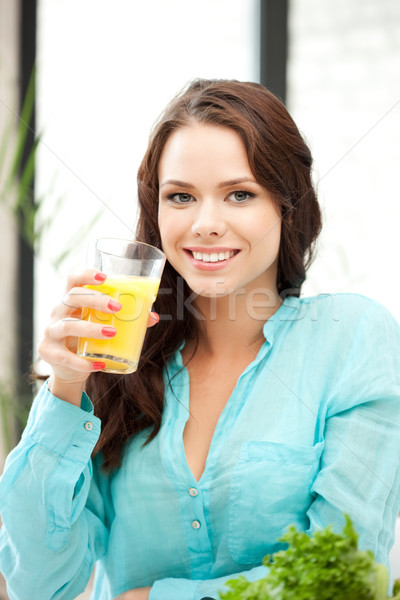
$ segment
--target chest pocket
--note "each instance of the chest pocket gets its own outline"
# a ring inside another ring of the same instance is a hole
[[[265,555],[275,551],[281,547],[277,540],[284,532],[287,526],[293,523],[300,528],[307,528],[306,512],[312,501],[311,487],[319,468],[320,458],[323,448],[323,441],[313,446],[302,446],[269,442],[257,442],[244,442],[232,475],[230,490],[228,548],[234,561],[243,565],[255,565],[260,563]]]

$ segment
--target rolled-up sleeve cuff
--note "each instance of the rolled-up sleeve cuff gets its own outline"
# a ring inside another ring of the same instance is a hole
[[[193,581],[185,579],[166,578],[155,582],[150,590],[149,600],[165,600],[169,599],[180,600],[194,600],[200,599],[197,593],[199,585],[199,581]]]
[[[212,598],[217,600],[219,597],[219,592],[225,592],[229,591],[226,585],[229,581],[236,578],[241,575],[252,582],[264,578],[268,572],[268,568],[263,565],[246,571],[225,576],[216,579],[198,580],[167,578],[159,580],[154,583],[149,596],[149,600],[201,600],[204,598]]]
[[[101,425],[100,419],[94,415],[92,402],[84,391],[82,395],[81,408],[55,397],[48,389],[48,381],[43,386],[34,403],[24,435],[28,436],[42,446],[62,456],[68,455],[70,459],[86,463],[100,435]]]

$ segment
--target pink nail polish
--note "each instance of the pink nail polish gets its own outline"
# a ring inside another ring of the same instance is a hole
[[[95,280],[100,282],[104,282],[107,277],[107,275],[103,273],[99,272],[98,272],[93,275],[93,276]]]
[[[114,300],[110,300],[107,305],[108,309],[114,312],[115,312],[119,311],[122,307],[122,304]]]
[[[105,362],[93,362],[92,365],[92,369],[95,371],[99,371],[104,369],[106,365],[105,366]]]
[[[112,327],[110,327],[106,326],[102,328],[101,333],[106,337],[107,337],[111,338],[115,336],[118,330]]]

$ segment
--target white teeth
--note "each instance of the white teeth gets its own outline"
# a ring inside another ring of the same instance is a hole
[[[206,253],[192,251],[193,257],[198,260],[205,262],[217,262],[226,260],[232,257],[236,253],[233,251]]]

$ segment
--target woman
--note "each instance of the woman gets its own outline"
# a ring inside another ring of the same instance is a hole
[[[387,563],[400,496],[400,432],[399,327],[385,309],[368,298],[347,294],[300,299],[300,292],[320,227],[320,212],[311,182],[311,153],[281,102],[259,84],[197,80],[172,101],[155,127],[138,175],[140,214],[137,238],[163,249],[168,259],[155,307],[161,322],[153,314],[138,372],[123,377],[93,372],[103,367],[75,356],[76,337],[106,337],[99,326],[78,319],[83,305],[107,312],[119,310],[109,297],[85,292],[80,286],[102,282],[108,274],[86,271],[70,278],[63,302],[55,308],[38,353],[52,365],[52,375],[36,399],[22,441],[9,457],[1,485],[2,530],[0,560],[13,599],[71,599],[84,589],[96,560],[95,600],[197,600],[208,595],[216,597],[226,581],[241,572],[253,580],[264,575],[262,557],[282,547],[277,540],[291,522],[306,531],[329,524],[341,529],[346,511],[360,534],[360,546],[372,549],[378,560]]]

